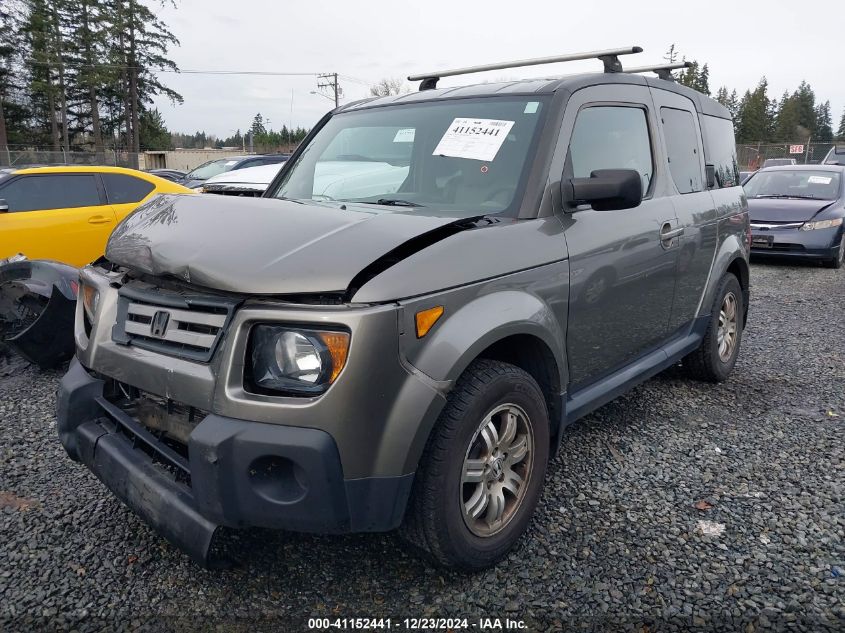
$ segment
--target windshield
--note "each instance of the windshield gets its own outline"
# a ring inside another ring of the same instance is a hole
[[[825,160],[825,164],[836,164],[845,165],[845,147],[840,148],[836,148],[829,153]]]
[[[217,159],[203,164],[188,173],[185,177],[186,180],[192,179],[201,180],[205,180],[219,174],[232,170],[239,161],[236,159]]]
[[[286,199],[369,203],[390,206],[433,208],[466,217],[507,212],[515,209],[545,112],[547,96],[444,100],[411,105],[399,105],[342,113],[331,118],[304,150],[271,195]]]
[[[779,158],[777,159],[769,159],[765,160],[763,165],[764,167],[775,166],[781,166],[792,165],[796,163],[795,159],[785,158]]]
[[[744,189],[748,198],[776,197],[789,198],[803,198],[832,200],[838,198],[840,183],[840,174],[832,171],[800,170],[759,171],[745,183]]]

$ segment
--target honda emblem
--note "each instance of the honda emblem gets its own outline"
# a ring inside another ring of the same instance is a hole
[[[169,311],[156,311],[152,318],[150,327],[151,335],[158,338],[162,338],[165,336],[169,322],[170,316]]]

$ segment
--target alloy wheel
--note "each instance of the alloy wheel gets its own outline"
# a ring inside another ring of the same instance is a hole
[[[725,363],[729,362],[736,347],[739,332],[738,329],[737,299],[733,292],[728,292],[724,297],[720,308],[718,329],[717,334],[718,352],[720,360]]]
[[[461,502],[463,518],[468,529],[477,536],[490,537],[504,529],[517,514],[528,488],[534,454],[534,435],[531,422],[524,410],[515,404],[504,404],[497,407],[485,417],[473,436],[466,453],[461,472]]]

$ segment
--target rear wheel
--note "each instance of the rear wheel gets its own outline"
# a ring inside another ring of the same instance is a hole
[[[845,263],[845,234],[844,232],[841,238],[837,256],[827,261],[826,264],[829,267],[835,269],[840,269]]]
[[[404,539],[423,551],[440,566],[469,570],[483,569],[501,559],[514,545],[530,521],[542,489],[549,448],[549,419],[543,394],[531,375],[512,365],[492,360],[476,360],[458,381],[432,433],[417,472],[408,511],[400,533]]]
[[[742,289],[736,277],[728,272],[721,278],[712,307],[710,321],[704,337],[699,347],[683,359],[683,365],[688,374],[696,379],[712,382],[720,382],[726,380],[735,365],[741,342],[745,310]]]

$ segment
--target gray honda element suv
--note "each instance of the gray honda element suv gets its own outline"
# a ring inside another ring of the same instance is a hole
[[[546,470],[567,425],[678,361],[697,379],[720,382],[729,376],[739,351],[749,297],[749,220],[738,173],[730,114],[715,101],[669,80],[627,72],[605,56],[606,73],[437,89],[437,76],[425,76],[420,92],[342,105],[321,120],[260,199],[169,195],[144,204],[113,231],[104,259],[82,270],[75,333],[77,354],[60,386],[58,432],[70,457],[86,465],[112,492],[169,540],[206,565],[215,529],[253,526],[328,533],[395,530],[439,565],[480,569],[504,556],[527,528],[542,491]]]

